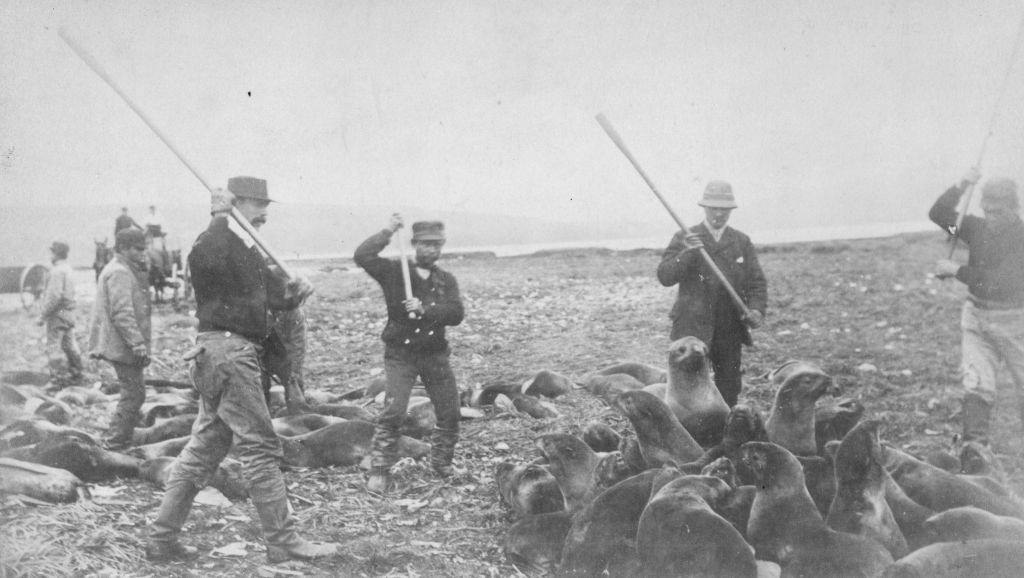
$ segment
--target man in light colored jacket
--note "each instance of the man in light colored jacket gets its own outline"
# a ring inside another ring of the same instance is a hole
[[[104,437],[104,442],[108,449],[123,449],[130,444],[134,428],[139,418],[139,411],[145,399],[144,368],[150,363],[151,322],[151,307],[147,281],[145,235],[140,229],[121,230],[116,237],[114,258],[104,267],[98,280],[90,330],[89,353],[91,357],[107,360],[113,367],[120,383],[120,399]]]
[[[52,383],[58,387],[81,381],[83,367],[79,348],[74,332],[75,287],[70,266],[67,262],[69,247],[67,243],[55,240],[50,247],[52,265],[44,292],[43,303],[38,324],[46,327],[48,366]],[[64,357],[67,362],[67,371],[64,370]]]

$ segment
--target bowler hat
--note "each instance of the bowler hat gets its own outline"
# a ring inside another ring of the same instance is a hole
[[[412,241],[445,241],[444,224],[440,221],[419,221],[413,223],[412,228],[413,234]]]
[[[730,184],[724,181],[711,181],[707,184],[701,199],[698,204],[703,207],[735,209],[737,206],[734,195]]]
[[[50,245],[50,250],[57,256],[61,258],[66,258],[69,252],[69,246],[66,242],[60,241],[55,241]]]
[[[1017,185],[1015,181],[1009,178],[994,178],[987,181],[982,189],[982,200],[1004,204],[1009,207],[1015,210],[1019,208],[1019,203]]]
[[[237,198],[244,198],[274,202],[268,196],[266,180],[248,176],[229,177],[227,189]]]
[[[145,235],[142,230],[130,227],[122,230],[117,233],[115,239],[115,250],[122,250],[137,246],[145,246],[146,242]]]

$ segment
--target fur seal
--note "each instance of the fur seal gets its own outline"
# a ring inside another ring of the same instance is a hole
[[[209,485],[219,491],[227,498],[233,501],[245,500],[249,497],[248,488],[248,483],[244,480],[241,463],[229,458],[224,460],[218,465],[218,469],[209,481]],[[164,488],[175,458],[169,457],[159,457],[143,462],[140,467],[139,478],[153,484],[160,489]]]
[[[347,466],[359,464],[371,451],[374,427],[372,423],[356,420],[337,423],[305,434],[289,438],[280,436],[285,464],[294,467],[306,467]],[[399,440],[397,448],[397,455],[411,457],[417,459],[426,456],[430,449],[430,444],[402,435]]]
[[[0,429],[0,450],[6,450],[12,448],[29,446],[40,443],[46,440],[58,438],[76,438],[93,445],[99,445],[98,440],[87,432],[66,426],[55,424],[47,420],[37,418],[17,420]]]
[[[128,454],[136,457],[142,460],[149,460],[160,457],[176,457],[183,449],[190,439],[189,434],[181,437],[168,439],[158,442],[134,447],[127,450]]]
[[[967,576],[988,577],[1002,577],[1019,576],[1024,563],[1024,548],[1019,541],[1007,540],[986,540],[962,542],[947,542],[933,544],[922,548],[895,562],[883,574],[884,578],[959,578]]]
[[[118,399],[104,394],[101,390],[80,386],[70,386],[62,389],[53,396],[55,398],[67,404],[83,407],[100,403],[105,403]]]
[[[554,574],[560,561],[564,542],[572,523],[572,513],[562,511],[528,516],[516,522],[509,528],[504,544],[504,552],[507,560],[521,571],[542,574]]]
[[[561,511],[565,511],[565,501],[557,480],[543,465],[531,462],[517,465],[510,462],[503,462],[497,465],[495,477],[500,497],[517,516],[527,516]]]
[[[822,454],[826,443],[833,440],[841,441],[846,435],[861,419],[865,411],[864,405],[854,399],[846,398],[841,398],[828,403],[819,403],[815,409],[815,436],[818,456]]]
[[[592,394],[603,399],[608,402],[620,393],[643,389],[644,384],[632,376],[625,374],[612,374],[610,375],[592,375],[585,378],[583,382],[583,387]]]
[[[651,576],[718,576],[757,577],[757,569],[752,549],[737,530],[727,521],[715,512],[712,506],[731,492],[728,484],[720,478],[708,476],[683,476],[670,481],[653,495],[640,516],[636,538],[636,548],[642,567],[641,574]]]
[[[292,437],[308,433],[336,423],[348,421],[344,418],[337,417],[315,413],[305,413],[293,415],[277,417],[272,420],[272,425],[276,434],[280,436]]]
[[[867,576],[879,575],[893,560],[888,551],[878,543],[861,537],[832,530],[824,522],[804,484],[803,473],[800,463],[791,452],[774,443],[748,442],[740,450],[747,469],[756,477],[757,491],[752,505],[747,535],[750,542],[756,549],[758,559],[779,562],[783,575],[802,576],[862,575]]]
[[[748,441],[768,441],[764,420],[760,413],[751,406],[740,403],[732,407],[726,420],[725,427],[722,439],[717,445],[708,449],[694,464],[686,464],[684,471],[695,473],[721,457],[729,457],[734,465],[738,459],[739,448]]]
[[[618,395],[613,401],[613,406],[629,419],[636,433],[642,455],[648,467],[660,467],[666,464],[683,464],[697,460],[704,454],[704,450],[681,424],[665,403],[660,399],[644,391],[630,391]]]
[[[141,461],[131,456],[106,450],[99,446],[77,437],[53,437],[34,445],[14,449],[4,453],[4,457],[9,457],[69,471],[84,482],[101,482],[121,478],[133,478],[138,476]]]
[[[584,428],[582,435],[583,441],[596,452],[610,452],[618,450],[622,440],[621,436],[610,427],[602,422],[594,421],[590,421]]]
[[[146,400],[140,408],[141,424],[145,427],[153,426],[158,418],[166,418],[186,414],[196,414],[198,410],[198,402],[194,399],[178,393],[159,393],[154,395],[147,396]]]
[[[962,542],[970,540],[989,539],[1016,540],[1024,546],[1024,520],[1005,516],[999,516],[975,507],[957,507],[936,514],[926,520],[923,525],[925,531],[932,542]]]
[[[787,366],[787,370],[776,375],[785,377],[776,394],[773,406],[766,425],[769,441],[785,448],[795,455],[810,456],[817,455],[817,445],[815,437],[815,405],[818,399],[827,392],[836,392],[832,379],[815,365],[802,362],[797,362]]]
[[[740,485],[736,467],[730,459],[724,456],[717,459],[703,468],[700,473],[701,476],[711,476],[719,478],[727,483],[731,491],[726,497],[713,506],[714,511],[728,521],[741,535],[745,536],[749,521],[750,512],[757,489],[751,485]]]
[[[321,415],[351,420],[374,421],[373,416],[363,408],[356,405],[345,403],[330,403],[328,404],[320,404],[311,406],[311,411]]]
[[[837,531],[863,536],[881,543],[896,560],[909,552],[907,543],[898,526],[885,498],[885,476],[878,437],[879,421],[869,420],[856,425],[843,439],[838,448],[834,460],[836,491],[826,519],[828,526]]]
[[[77,501],[82,496],[88,496],[87,487],[77,476],[66,470],[10,458],[0,458],[0,494],[19,494],[50,503],[69,503]]]
[[[629,375],[644,385],[651,385],[657,383],[663,383],[667,381],[668,373],[664,369],[640,362],[620,362],[602,368],[590,374],[592,376],[596,375],[607,376],[619,374]]]
[[[707,345],[697,337],[688,336],[677,340],[670,344],[668,351],[669,376],[664,398],[665,403],[698,444],[705,447],[715,445],[721,441],[725,425],[730,409],[713,381],[710,361],[707,356],[709,351]]]
[[[622,481],[603,491],[589,504],[574,516],[571,527],[564,541],[560,570],[564,575],[587,576],[599,576],[607,570],[611,576],[626,575],[636,575],[639,564],[636,552],[636,536],[640,517],[655,487],[660,487],[680,474],[677,469],[670,468],[648,470]]]
[[[998,515],[1024,519],[1024,508],[1013,499],[998,495],[962,477],[933,466],[884,443],[882,447],[885,467],[895,481],[911,499],[925,507],[937,512],[961,506],[974,506]]]
[[[542,419],[557,418],[560,414],[552,405],[537,398],[523,394],[515,394],[511,398],[514,407],[520,413],[528,415],[536,419]]]
[[[919,504],[911,499],[895,481],[888,472],[884,471],[886,501],[908,545],[908,549],[912,552],[932,542],[924,528],[924,522],[933,515],[934,511]]]
[[[136,446],[145,445],[179,437],[190,435],[192,426],[198,414],[183,414],[164,419],[147,428],[136,428],[132,434],[131,445]]]
[[[547,468],[556,479],[564,497],[566,510],[572,512],[582,509],[594,496],[598,489],[595,473],[601,458],[580,439],[568,434],[556,433],[540,435],[535,441],[536,446],[547,461]]]
[[[568,377],[548,370],[541,370],[532,377],[523,383],[520,388],[520,392],[526,395],[553,398],[570,393],[572,389],[573,383]]]

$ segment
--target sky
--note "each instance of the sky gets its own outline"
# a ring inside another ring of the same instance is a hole
[[[123,102],[59,38],[60,27],[87,49],[204,178],[217,186],[242,173],[268,179],[271,197],[290,203],[433,207],[478,213],[608,223],[625,216],[649,220],[670,218],[593,118],[603,111],[661,191],[690,225],[702,218],[695,204],[708,179],[731,181],[740,205],[731,222],[740,228],[797,227],[922,220],[934,198],[978,160],[984,143],[983,174],[1024,178],[1024,53],[1010,60],[1024,13],[1022,0],[956,1],[951,0],[603,1],[478,0],[240,1],[6,0],[0,3],[0,206],[204,202],[205,188]]]

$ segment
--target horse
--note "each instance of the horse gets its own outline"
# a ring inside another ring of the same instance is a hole
[[[177,290],[180,285],[179,277],[182,270],[181,249],[169,250],[158,248],[154,243],[147,252],[149,264],[148,269],[149,284],[154,290],[155,301],[159,303],[163,301],[163,290],[169,288],[175,290],[175,299],[177,295]]]
[[[113,258],[114,250],[107,245],[108,239],[105,239],[101,241],[94,239],[95,249],[93,268],[95,272],[95,277],[97,282],[103,267]]]

